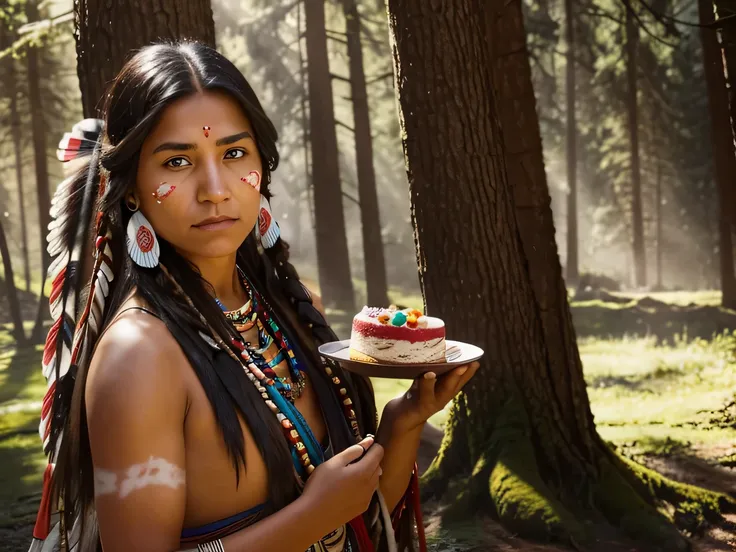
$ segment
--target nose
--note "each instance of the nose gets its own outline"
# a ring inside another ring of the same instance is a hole
[[[229,200],[231,196],[230,188],[224,174],[222,172],[222,168],[217,162],[209,162],[203,168],[203,172],[200,178],[200,183],[197,198],[200,203],[208,202],[216,204]]]

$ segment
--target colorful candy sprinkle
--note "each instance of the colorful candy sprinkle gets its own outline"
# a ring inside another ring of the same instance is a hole
[[[417,323],[417,317],[412,313],[407,316],[407,318],[406,323],[407,327],[412,328],[412,329],[417,328],[418,324]]]
[[[406,315],[402,312],[399,311],[394,314],[392,319],[391,321],[392,325],[397,326],[402,326],[406,323],[407,319]]]
[[[378,321],[383,324],[388,324],[388,323],[390,319],[390,315],[386,313],[382,313],[377,316]]]

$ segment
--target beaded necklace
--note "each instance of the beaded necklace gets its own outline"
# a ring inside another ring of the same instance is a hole
[[[270,313],[270,308],[250,283],[244,273],[238,268],[244,288],[249,299],[241,308],[234,311],[227,311],[222,303],[216,299],[216,301],[240,335],[254,326],[258,326],[259,347],[253,347],[251,343],[245,342],[246,347],[260,365],[260,369],[271,379],[275,382],[276,388],[283,397],[292,403],[301,396],[307,382],[306,376],[286,337]],[[287,360],[290,376],[286,377],[279,377],[272,369],[285,360]],[[275,340],[279,348],[277,353],[270,361],[265,361],[263,355]]]
[[[243,338],[232,338],[230,344],[226,344],[207,322],[201,314],[199,319],[208,329],[211,335],[202,334],[206,338],[212,338],[217,346],[224,351],[244,368],[247,377],[257,390],[268,408],[275,414],[292,449],[292,453],[303,469],[300,478],[302,485],[315,468],[314,462],[321,463],[323,459],[319,446],[299,411],[277,391],[275,381],[266,375],[265,371],[257,366],[258,361],[248,350]],[[334,373],[328,362],[323,361],[321,365],[333,384],[333,390],[343,406],[343,412],[357,443],[362,438],[352,400],[340,378]],[[169,275],[176,288],[191,307],[195,308],[191,300],[184,292],[176,281]],[[308,435],[310,439],[304,439],[301,435]]]

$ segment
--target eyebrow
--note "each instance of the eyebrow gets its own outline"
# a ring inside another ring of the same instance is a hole
[[[197,148],[196,144],[179,143],[171,142],[165,142],[154,149],[153,154],[168,150],[179,151],[183,151],[196,150]],[[216,142],[216,146],[229,145],[244,139],[253,138],[249,131],[245,131],[240,133],[218,139]]]
[[[243,139],[252,138],[252,136],[249,131],[245,131],[240,133],[222,138],[216,141],[216,146],[219,146],[232,144]]]

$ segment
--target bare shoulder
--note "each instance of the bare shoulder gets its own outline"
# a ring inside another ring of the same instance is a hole
[[[91,360],[85,390],[88,411],[97,409],[126,410],[132,405],[147,406],[155,410],[180,406],[183,414],[187,393],[183,367],[188,366],[188,361],[166,326],[160,319],[144,311],[136,309],[122,312],[112,323],[101,337]]]

